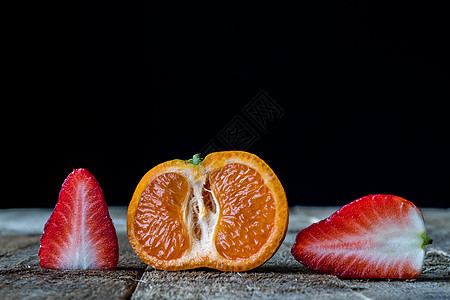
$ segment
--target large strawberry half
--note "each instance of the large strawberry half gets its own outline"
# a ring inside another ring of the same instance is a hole
[[[396,278],[400,279],[417,278],[422,270],[425,252],[423,247],[432,241],[425,236],[425,228],[422,213],[414,204],[400,197],[389,195],[368,195],[346,205],[329,217],[302,230],[298,234],[291,252],[295,258],[305,266],[321,273],[332,274],[342,277],[363,278]]]
[[[67,177],[62,186],[57,204],[44,228],[44,232],[41,237],[41,243],[39,251],[40,266],[44,268],[63,269],[103,269],[108,270],[116,268],[119,256],[117,235],[108,211],[101,188],[94,176],[85,169],[76,169]]]

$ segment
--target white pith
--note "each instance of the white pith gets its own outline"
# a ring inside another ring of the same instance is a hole
[[[219,218],[220,212],[219,204],[216,197],[211,190],[207,190],[203,187],[206,180],[206,175],[203,176],[194,180],[192,174],[183,174],[188,180],[192,189],[190,194],[185,202],[184,216],[184,221],[190,236],[191,247],[184,255],[189,256],[194,255],[198,257],[208,253],[216,252],[214,241],[215,233]],[[216,208],[215,212],[210,211],[204,204],[203,193],[205,189],[207,193],[211,194]],[[197,239],[194,235],[193,229],[194,223],[194,214],[196,214],[195,205],[198,205],[198,220],[197,222],[200,226],[201,238]]]

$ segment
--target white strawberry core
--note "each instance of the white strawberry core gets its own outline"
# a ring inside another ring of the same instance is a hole
[[[89,206],[93,204],[88,202],[93,197],[88,195],[89,191],[89,187],[82,183],[79,183],[73,200],[74,206],[74,211],[72,211],[72,227],[69,241],[64,245],[60,245],[66,248],[60,253],[67,253],[61,258],[61,262],[65,269],[96,269],[98,259],[95,250],[97,246],[95,241],[91,238],[96,235],[90,228],[87,223],[96,218],[95,214],[88,215]]]

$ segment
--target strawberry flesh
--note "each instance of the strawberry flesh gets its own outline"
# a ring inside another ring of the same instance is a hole
[[[361,278],[395,278],[400,279],[417,278],[422,270],[425,253],[424,246],[432,241],[425,236],[425,228],[422,213],[414,204],[398,196],[377,194],[366,196],[356,200],[346,205],[329,217],[302,230],[298,234],[291,252],[295,258],[305,266],[321,273],[336,275],[340,277]]]
[[[83,168],[75,170],[67,177],[62,186],[57,204],[44,228],[44,232],[41,237],[41,243],[38,255],[40,260],[41,268],[64,269],[96,269],[111,270],[116,268],[119,256],[117,235],[99,184],[92,174]]]

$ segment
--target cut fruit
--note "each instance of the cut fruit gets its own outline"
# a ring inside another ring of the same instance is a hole
[[[169,270],[180,270],[207,267],[225,271],[243,271],[252,269],[264,263],[274,254],[281,244],[286,233],[288,221],[288,207],[284,190],[276,175],[264,161],[250,153],[238,151],[226,151],[209,154],[202,162],[197,155],[188,161],[174,160],[163,163],[150,170],[141,180],[136,189],[128,209],[127,228],[131,246],[140,259],[156,269]]]
[[[404,279],[417,278],[422,270],[425,252],[424,246],[431,243],[431,239],[425,237],[425,228],[422,213],[414,204],[398,196],[377,194],[366,196],[347,204],[329,217],[302,230],[298,234],[294,245],[291,251],[295,259],[307,267],[322,273],[336,275],[340,277],[363,278],[389,278]]]
[[[41,268],[64,269],[96,269],[111,270],[116,268],[119,255],[117,235],[106,205],[101,188],[94,176],[85,169],[80,168],[71,172],[64,182],[60,192],[57,204],[44,228],[44,232],[41,236],[39,254]]]

